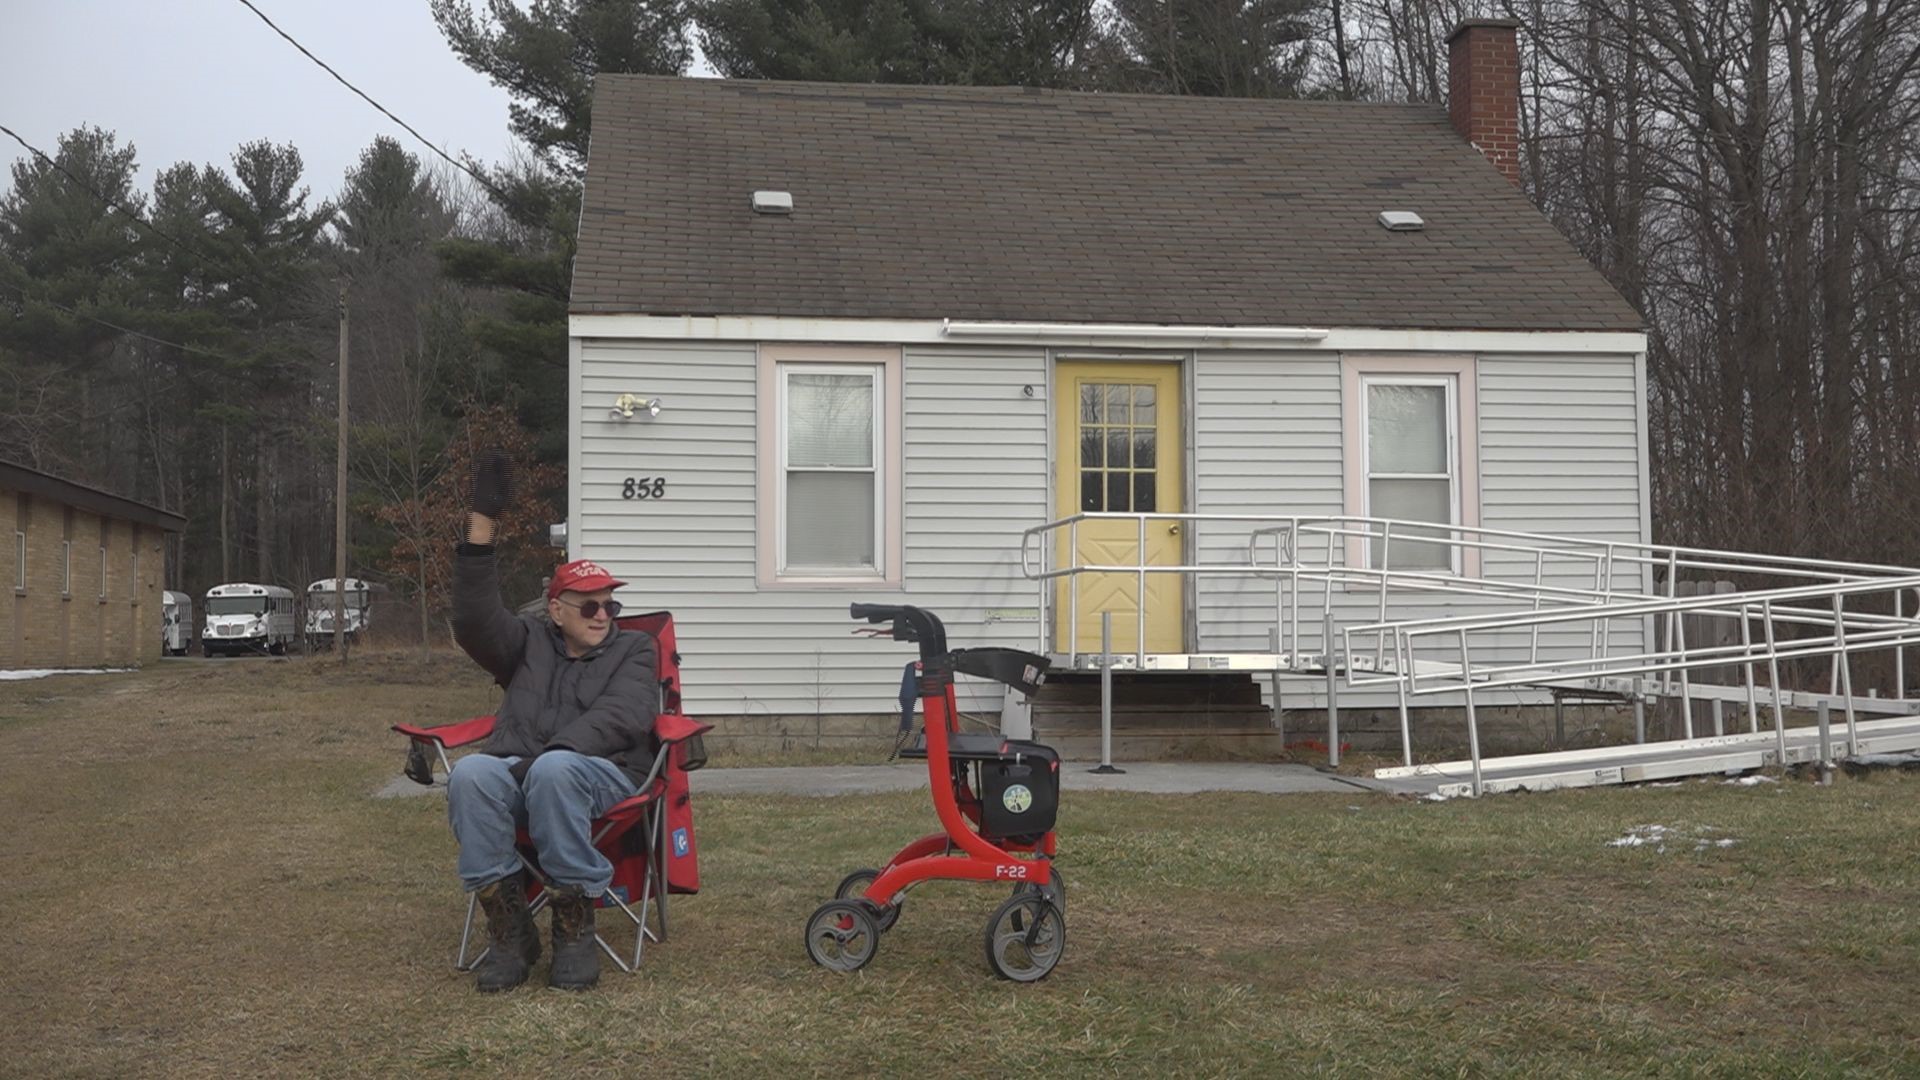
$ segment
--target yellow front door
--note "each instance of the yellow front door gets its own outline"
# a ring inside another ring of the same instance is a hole
[[[1179,374],[1175,364],[1064,362],[1058,366],[1055,388],[1057,446],[1056,503],[1059,518],[1083,512],[1179,513],[1183,506]],[[1104,573],[1062,578],[1057,589],[1055,640],[1060,651],[1068,651],[1068,641],[1077,640],[1077,652],[1097,652],[1101,644],[1101,611],[1113,612],[1113,651],[1134,654],[1140,635],[1140,589],[1138,573]],[[1145,651],[1152,653],[1183,653],[1183,589],[1179,574],[1147,574],[1145,589]],[[1077,528],[1077,565],[1137,566],[1141,559],[1141,525],[1133,520],[1080,522]],[[1182,533],[1176,521],[1148,518],[1145,523],[1145,564],[1181,565]],[[1069,532],[1063,529],[1056,543],[1056,566],[1067,566]]]

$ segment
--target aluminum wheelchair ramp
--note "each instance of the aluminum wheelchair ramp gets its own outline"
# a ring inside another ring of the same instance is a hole
[[[1479,762],[1479,793],[1487,794],[1645,782],[1836,760],[1847,741],[1842,730],[1799,727],[1786,729],[1783,740],[1771,731],[1560,752],[1487,758]],[[1920,750],[1920,715],[1858,722],[1855,743],[1843,756]],[[1475,763],[1470,760],[1376,769],[1377,779],[1438,781],[1435,793],[1446,798],[1475,795]]]
[[[1836,746],[1911,750],[1920,695],[1908,696],[1907,652],[1920,643],[1920,569],[1349,516],[1085,513],[1036,526],[1024,532],[1019,562],[1039,601],[1035,648],[1066,670],[1267,671],[1273,676],[1275,727],[1281,677],[1325,679],[1330,755],[1337,765],[1339,691],[1360,690],[1398,703],[1402,766],[1380,776],[1414,776],[1414,706],[1465,707],[1471,791],[1592,783],[1704,773],[1771,763],[1791,764]],[[1494,691],[1603,695],[1636,705],[1678,704],[1681,738],[1649,743],[1642,723],[1631,746],[1483,760],[1477,711]],[[1148,652],[1146,611],[1126,598],[1147,596],[1150,575],[1178,575],[1190,606],[1185,651]],[[1084,596],[1119,597],[1129,610],[1090,617],[1127,627],[1133,648],[1088,650],[1082,633]],[[1124,543],[1101,548],[1113,562],[1090,562],[1076,538],[1082,522],[1127,520],[1137,538],[1129,563]],[[1163,525],[1178,525],[1185,546],[1179,565],[1150,564],[1146,536]],[[1811,709],[1832,715],[1832,738],[1823,743],[1799,715]],[[1712,735],[1696,730],[1696,701],[1712,705]],[[1446,777],[1463,763],[1421,767]]]

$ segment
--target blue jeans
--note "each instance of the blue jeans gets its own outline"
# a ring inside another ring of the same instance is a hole
[[[459,845],[458,872],[465,889],[472,892],[522,869],[523,861],[515,848],[516,828],[526,827],[544,871],[559,886],[580,888],[585,896],[596,897],[607,891],[614,867],[591,843],[590,822],[600,814],[637,793],[637,787],[624,771],[606,759],[559,750],[541,754],[527,772],[524,787],[516,783],[508,768],[520,759],[471,753],[457,762],[448,780],[448,816]]]

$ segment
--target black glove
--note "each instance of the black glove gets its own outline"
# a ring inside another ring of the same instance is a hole
[[[534,762],[541,755],[536,754],[519,758],[508,770],[517,785],[524,785],[527,774]]]
[[[472,470],[469,505],[472,512],[490,518],[498,518],[512,498],[512,465],[504,450],[495,448],[483,452],[477,457]]]

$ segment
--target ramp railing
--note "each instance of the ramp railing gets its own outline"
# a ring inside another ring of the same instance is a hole
[[[1308,657],[1303,627],[1318,632],[1336,612],[1336,597],[1348,604],[1372,594],[1375,624],[1388,623],[1396,604],[1451,596],[1473,601],[1478,612],[1535,613],[1572,607],[1607,607],[1640,601],[1678,603],[1682,581],[1731,580],[1741,589],[1895,581],[1920,575],[1920,569],[1560,536],[1519,531],[1370,517],[1086,512],[1023,530],[1020,556],[1023,575],[1038,587],[1037,650],[1079,662],[1080,582],[1087,575],[1132,575],[1136,597],[1144,597],[1149,575],[1253,577],[1274,582],[1274,624],[1279,651],[1297,659]],[[1110,563],[1088,560],[1081,549],[1081,527],[1095,523],[1132,525],[1134,561]],[[1148,559],[1148,529],[1161,525],[1185,527],[1180,559],[1155,565]],[[1658,607],[1643,613],[1644,630],[1664,620],[1665,638],[1686,652],[1684,607]],[[1590,619],[1587,658],[1609,655],[1615,618]],[[1146,604],[1135,603],[1135,662],[1143,665],[1146,654]],[[1542,624],[1523,624],[1530,663],[1539,663]],[[1891,590],[1893,619],[1902,619],[1914,598],[1898,588]],[[1372,668],[1386,668],[1387,638],[1374,642]],[[1896,653],[1896,696],[1905,697],[1905,657]],[[1322,659],[1335,648],[1323,631],[1317,642]],[[1822,618],[1787,607],[1780,618]],[[1685,689],[1691,668],[1673,665]],[[1061,629],[1066,630],[1064,650],[1050,646]],[[1837,691],[1837,661],[1831,674]]]
[[[1750,733],[1759,731],[1758,712],[1763,696],[1771,712],[1778,760],[1786,761],[1786,711],[1796,696],[1782,683],[1781,662],[1826,657],[1832,674],[1829,693],[1843,703],[1849,753],[1858,749],[1855,661],[1864,654],[1891,650],[1894,657],[1894,697],[1906,699],[1904,650],[1920,644],[1920,617],[1907,615],[1908,604],[1920,591],[1920,571],[1859,577],[1856,568],[1834,563],[1833,580],[1817,584],[1604,604],[1580,609],[1414,619],[1347,627],[1344,640],[1351,656],[1354,638],[1373,638],[1375,649],[1391,652],[1392,661],[1367,671],[1348,665],[1349,686],[1393,685],[1398,691],[1404,761],[1411,765],[1408,698],[1424,694],[1458,694],[1464,696],[1475,793],[1482,785],[1476,697],[1491,689],[1551,685],[1656,676],[1667,692],[1674,672],[1680,674],[1682,706],[1691,700],[1687,673],[1704,668],[1739,668]],[[1523,631],[1536,635],[1542,628],[1585,624],[1606,641],[1605,627],[1617,621],[1671,620],[1682,627],[1688,615],[1733,620],[1740,630],[1737,644],[1688,645],[1684,633],[1668,637],[1665,644],[1633,653],[1595,652],[1587,656],[1515,663],[1487,657],[1501,637]],[[1683,708],[1685,739],[1695,738],[1691,708]],[[1763,691],[1758,670],[1764,664],[1767,672]]]

